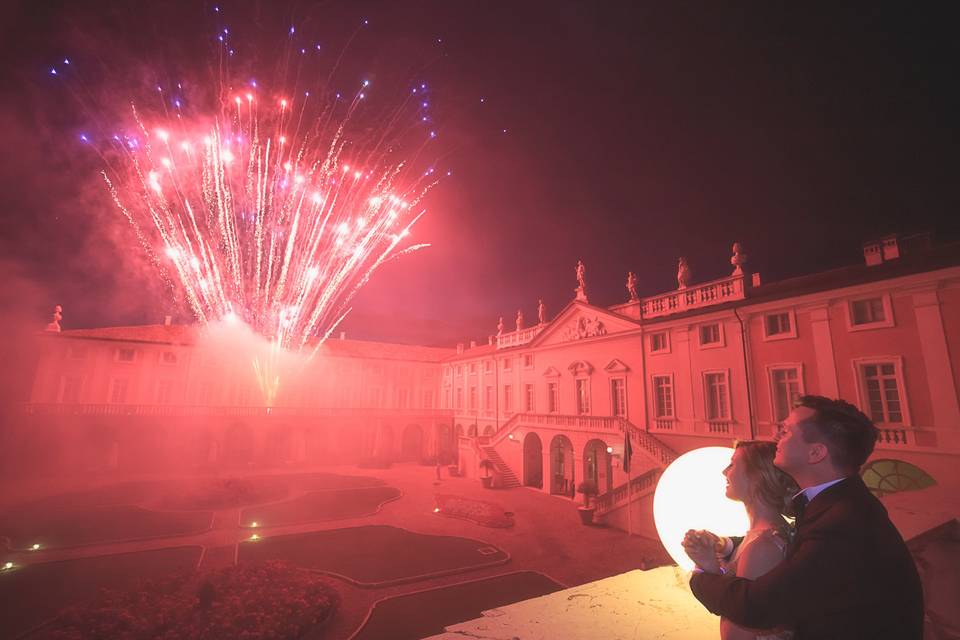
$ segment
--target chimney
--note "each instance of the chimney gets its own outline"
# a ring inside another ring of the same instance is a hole
[[[167,314],[164,318],[164,326],[171,326],[172,322],[172,316]]]
[[[752,278],[752,287],[760,287],[762,283],[761,281],[761,277],[759,272],[755,272],[751,274]]]
[[[456,353],[459,354],[463,354],[464,350],[464,345],[461,341],[461,343],[457,343],[456,348]]]
[[[881,249],[880,242],[872,241],[873,242],[864,243],[863,248],[864,259],[867,266],[873,266],[881,264],[883,261],[883,257]]]
[[[339,339],[342,340],[346,340],[346,332],[344,331],[340,331],[339,335]]]
[[[897,235],[890,235],[881,239],[883,261],[887,261],[899,258],[900,252]]]
[[[477,347],[477,343],[475,340],[471,340],[470,343],[470,349],[473,349]]]

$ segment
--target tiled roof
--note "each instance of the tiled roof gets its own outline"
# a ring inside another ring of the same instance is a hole
[[[69,338],[163,344],[193,345],[197,342],[203,329],[198,325],[174,325],[157,324],[137,326],[107,327],[87,329],[64,330],[57,336]],[[414,361],[439,362],[450,354],[455,353],[455,349],[351,340],[329,339],[320,348],[321,352],[334,356],[391,359]]]

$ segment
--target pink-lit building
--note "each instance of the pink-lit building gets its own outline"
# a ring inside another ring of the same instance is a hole
[[[488,472],[480,461],[491,459],[497,485],[522,485],[570,498],[585,478],[599,488],[597,518],[625,529],[627,504],[635,511],[634,529],[649,529],[650,496],[660,471],[678,452],[748,438],[770,438],[797,396],[808,393],[846,398],[874,419],[882,435],[873,458],[903,460],[942,480],[956,478],[960,449],[960,246],[930,247],[925,238],[888,238],[864,246],[864,264],[771,283],[744,273],[609,307],[593,306],[580,295],[549,321],[493,337],[485,344],[445,349],[332,339],[323,344],[322,355],[291,382],[269,410],[259,401],[247,367],[219,363],[197,348],[196,328],[165,325],[68,331],[46,334],[28,414],[34,429],[89,432],[80,462],[67,451],[49,455],[50,465],[95,464],[134,469],[158,460],[181,468],[230,465],[448,459],[471,478]],[[622,457],[627,432],[634,448],[629,488]]]

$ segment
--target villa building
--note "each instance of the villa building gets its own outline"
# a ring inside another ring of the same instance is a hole
[[[490,459],[497,483],[572,497],[577,486],[587,479],[599,490],[597,518],[626,529],[628,506],[637,513],[634,522],[649,522],[650,496],[661,470],[678,454],[694,448],[752,438],[770,439],[798,396],[812,394],[841,397],[859,406],[882,430],[873,459],[908,462],[935,479],[955,474],[960,452],[960,246],[931,247],[928,238],[887,238],[865,245],[863,264],[770,283],[744,271],[737,251],[732,276],[705,283],[689,283],[682,268],[676,290],[607,307],[591,305],[582,278],[575,298],[553,318],[492,337],[486,344],[439,348],[331,339],[284,385],[271,406],[265,406],[249,365],[205,348],[201,329],[170,324],[45,332],[24,434],[13,444],[30,449],[41,432],[50,468],[97,466],[125,469],[379,461],[442,461],[456,464],[460,473],[476,477]],[[633,451],[628,480],[623,457],[628,434]],[[891,491],[911,479],[887,476]]]

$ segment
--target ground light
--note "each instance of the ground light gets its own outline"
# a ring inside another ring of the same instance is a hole
[[[254,521],[250,524],[250,527],[254,528],[258,527],[258,522]]]
[[[41,547],[41,545],[37,543],[35,543],[31,546],[31,550],[35,551],[40,549]]]
[[[684,570],[691,570],[695,565],[683,550],[682,541],[687,529],[705,529],[724,536],[742,535],[750,528],[744,505],[725,497],[726,481],[722,472],[730,463],[734,449],[725,447],[704,447],[683,454],[668,466],[661,476],[655,491],[653,509],[656,528],[662,543],[675,562]]]
[[[249,540],[254,541],[256,541],[260,539],[260,537],[258,534],[254,534],[250,536]]]

